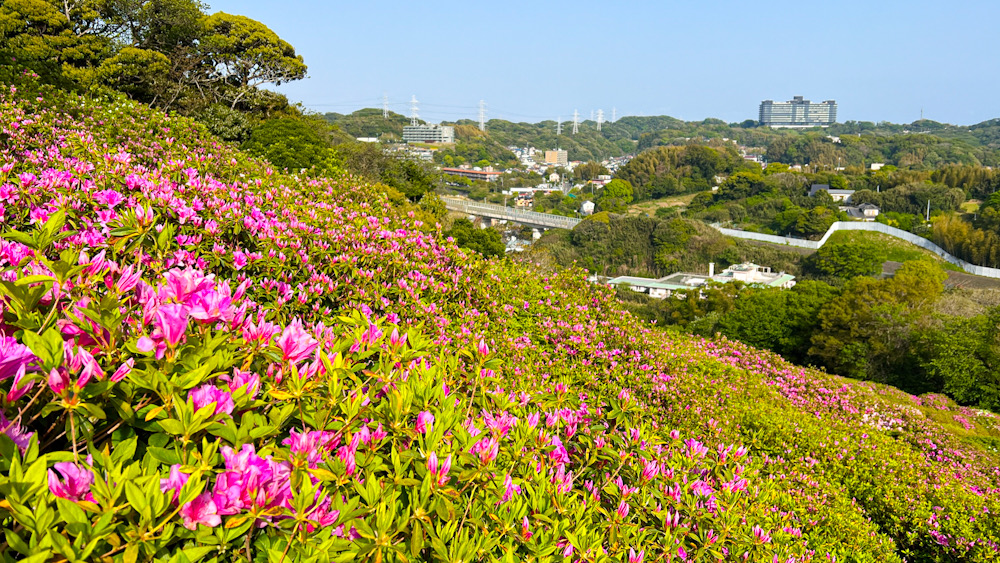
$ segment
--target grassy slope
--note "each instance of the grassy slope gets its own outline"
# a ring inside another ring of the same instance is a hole
[[[868,243],[876,245],[887,252],[887,260],[901,262],[912,260],[931,260],[947,270],[962,271],[959,267],[944,260],[936,254],[928,250],[921,248],[903,240],[882,233],[862,231],[838,231],[828,239],[828,243]]]

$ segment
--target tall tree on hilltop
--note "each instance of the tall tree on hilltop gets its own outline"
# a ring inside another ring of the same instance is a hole
[[[230,98],[232,108],[263,84],[270,83],[277,85],[304,77],[307,69],[302,57],[296,54],[294,48],[263,24],[247,17],[219,12],[205,19],[203,23],[205,31],[201,41],[216,74],[227,84],[232,87]]]

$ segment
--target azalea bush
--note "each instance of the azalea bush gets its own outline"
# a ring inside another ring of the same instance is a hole
[[[644,325],[621,310],[612,293],[587,283],[581,271],[540,272],[499,259],[484,261],[457,248],[423,212],[385,188],[348,177],[304,178],[278,173],[212,138],[190,121],[140,109],[120,99],[81,97],[38,86],[28,77],[0,90],[0,515],[3,561],[262,561],[896,561],[997,560],[999,539],[996,416],[802,369],[736,342],[693,339]]]

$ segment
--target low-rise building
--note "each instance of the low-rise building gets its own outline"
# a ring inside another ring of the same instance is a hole
[[[441,168],[441,173],[459,176],[475,180],[496,181],[502,174],[501,172],[490,170],[492,169],[482,170],[459,168]]]
[[[854,190],[837,189],[833,189],[827,184],[812,184],[810,189],[809,196],[811,197],[821,191],[826,191],[835,202],[850,202],[851,197],[854,193]]]
[[[711,283],[727,283],[738,281],[749,284],[787,289],[795,285],[795,276],[782,272],[772,272],[771,268],[751,263],[745,263],[731,266],[718,274],[714,273],[714,264],[710,264],[708,275],[689,273],[676,273],[657,279],[645,278],[633,276],[620,276],[606,281],[613,287],[626,286],[637,292],[646,293],[651,297],[660,299],[668,297],[676,290],[686,290],[702,288]]]
[[[880,211],[878,207],[869,203],[864,203],[857,206],[840,206],[839,209],[847,214],[851,219],[866,222],[874,222],[878,216]]]
[[[753,263],[744,263],[731,266],[712,278],[713,281],[724,283],[735,281],[741,281],[745,283],[787,289],[795,286],[795,276],[781,272],[773,272],[770,267],[760,266]]]

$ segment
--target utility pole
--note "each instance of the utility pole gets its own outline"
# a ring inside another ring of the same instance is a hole
[[[418,110],[419,110],[418,101],[415,95],[413,95],[410,102],[411,106],[411,126],[418,126],[419,115]]]
[[[578,111],[574,110],[573,126],[572,130],[572,134],[574,135],[578,133],[579,117]]]
[[[927,204],[926,216],[925,218],[926,222],[929,222],[930,202],[931,204],[931,202],[929,198]]]
[[[485,102],[482,100],[480,100],[479,107],[479,130],[485,132],[486,122],[486,115]]]

